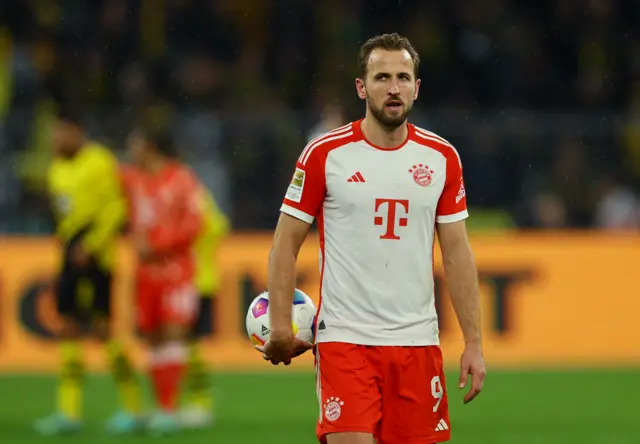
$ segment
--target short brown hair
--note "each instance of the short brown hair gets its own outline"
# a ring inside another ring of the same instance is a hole
[[[406,50],[410,55],[414,64],[414,75],[417,79],[420,60],[418,53],[407,38],[402,36],[397,33],[393,33],[389,34],[384,34],[375,36],[367,40],[360,48],[358,61],[359,71],[360,75],[364,78],[367,72],[367,67],[371,53],[375,49],[381,49],[389,51],[397,51]]]

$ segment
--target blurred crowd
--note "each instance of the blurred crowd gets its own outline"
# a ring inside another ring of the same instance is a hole
[[[359,44],[376,33],[396,31],[409,37],[421,56],[421,95],[411,120],[455,143],[464,161],[469,203],[477,225],[491,227],[640,229],[640,1],[636,0],[482,0],[309,1],[305,0],[7,0],[0,3],[0,232],[43,232],[49,229],[43,177],[50,158],[48,129],[60,101],[83,108],[88,132],[123,156],[123,139],[138,119],[153,119],[172,126],[184,160],[191,164],[231,218],[236,229],[271,229],[298,154],[311,137],[362,116],[364,108],[353,90]]]

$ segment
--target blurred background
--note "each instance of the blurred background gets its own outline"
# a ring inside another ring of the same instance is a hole
[[[512,328],[507,335],[490,336],[488,363],[507,361],[521,370],[507,372],[498,364],[476,406],[460,408],[453,399],[454,443],[638,443],[638,430],[625,400],[640,396],[635,379],[640,358],[640,326],[630,315],[638,310],[640,245],[640,0],[432,0],[367,1],[363,0],[1,0],[0,9],[0,245],[5,251],[1,279],[17,292],[2,293],[4,348],[18,347],[32,339],[42,354],[48,347],[19,325],[22,290],[27,277],[49,270],[51,222],[44,181],[51,154],[49,133],[59,103],[83,108],[88,134],[109,146],[124,161],[124,138],[135,123],[151,118],[171,126],[184,161],[191,165],[232,221],[233,232],[220,257],[226,288],[218,297],[233,315],[263,284],[268,238],[298,155],[310,138],[361,117],[365,109],[354,92],[358,47],[369,37],[384,32],[398,32],[408,37],[421,55],[421,93],[410,121],[451,141],[464,161],[471,230],[488,299],[506,297],[495,274],[516,264],[540,280],[528,290],[517,284],[509,294],[528,291],[548,305],[532,307],[521,302],[491,304],[489,325],[502,316]],[[218,428],[190,436],[188,443],[209,442],[211,437],[242,442],[314,442],[313,423],[317,410],[311,373],[271,376],[267,385],[254,372],[267,369],[243,355],[228,368],[253,368],[247,377],[230,370],[217,376],[220,417]],[[36,404],[52,402],[52,380],[24,375],[33,370],[49,373],[55,370],[35,357],[0,378],[2,390],[29,390],[22,407],[35,416],[43,411]],[[19,443],[34,443],[26,417],[20,427],[10,405],[0,401],[0,433]],[[212,340],[211,362],[228,361],[220,353],[245,346],[235,326],[224,322]],[[563,356],[579,360],[581,371],[525,370],[534,366],[554,369]],[[594,349],[558,346],[568,337],[588,337],[592,328]],[[540,314],[539,322],[518,323],[518,310]],[[263,419],[250,412],[258,396],[268,405]],[[103,408],[94,397],[86,409],[97,419]],[[109,442],[97,424],[90,431],[95,442]],[[311,264],[304,283],[313,293],[315,268]],[[96,378],[93,391],[105,394],[109,383]],[[257,432],[247,428],[248,417],[265,427]],[[529,341],[516,360],[510,353]],[[547,314],[559,324],[543,327]],[[449,357],[455,371],[456,347]],[[9,261],[24,260],[24,270]],[[575,398],[586,395],[593,404]],[[460,338],[454,331],[451,345]],[[585,370],[604,366],[610,370]]]
[[[451,140],[463,157],[473,215],[491,214],[497,222],[525,228],[639,229],[638,191],[640,172],[640,5],[634,0],[567,0],[528,2],[502,0],[400,1],[280,1],[110,0],[4,0],[0,17],[0,151],[1,161],[0,229],[9,232],[41,232],[49,229],[44,217],[43,177],[50,154],[47,130],[59,100],[85,108],[88,131],[121,154],[124,136],[137,119],[152,117],[171,124],[182,147],[182,154],[212,190],[238,230],[271,229],[295,159],[309,138],[362,116],[363,107],[354,90],[357,50],[365,39],[377,33],[396,30],[409,37],[421,56],[422,89],[412,121]]]

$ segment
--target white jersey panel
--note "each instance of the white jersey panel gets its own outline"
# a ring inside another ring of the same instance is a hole
[[[379,150],[360,139],[328,153],[325,166],[326,194],[323,206],[324,264],[321,300],[318,316],[316,342],[340,341],[368,345],[437,345],[439,341],[434,296],[433,267],[433,247],[437,208],[445,185],[448,158],[439,151],[410,140],[402,148],[395,150]]]

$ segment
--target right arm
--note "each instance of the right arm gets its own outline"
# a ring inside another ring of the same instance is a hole
[[[117,161],[113,158],[108,157],[101,161],[95,168],[95,180],[96,186],[93,190],[95,198],[99,200],[100,208],[94,222],[92,227],[83,239],[83,246],[86,252],[90,254],[97,254],[102,250],[107,242],[112,241],[117,238],[126,219],[127,211],[125,198],[122,190]]]
[[[281,208],[281,214],[275,231],[272,248],[269,256],[268,287],[270,304],[269,311],[271,330],[269,341],[262,350],[265,359],[271,359],[273,363],[282,362],[288,363],[292,357],[296,356],[312,346],[294,339],[292,324],[292,305],[296,282],[295,265],[299,251],[315,218],[319,214],[325,199],[326,185],[324,164],[327,156],[319,152],[315,152],[302,163],[298,162]]]
[[[293,337],[291,320],[293,299],[296,281],[295,266],[298,254],[310,228],[310,224],[287,214],[281,213],[275,232],[272,249],[269,256],[268,279],[268,287],[270,306],[271,337],[278,338],[285,338],[291,341]]]
[[[85,226],[88,219],[86,205],[78,207],[77,203],[72,202],[71,196],[57,186],[58,179],[62,172],[56,168],[54,163],[49,168],[47,176],[47,194],[49,201],[49,206],[54,219],[56,236],[60,242],[64,245],[78,233]]]

